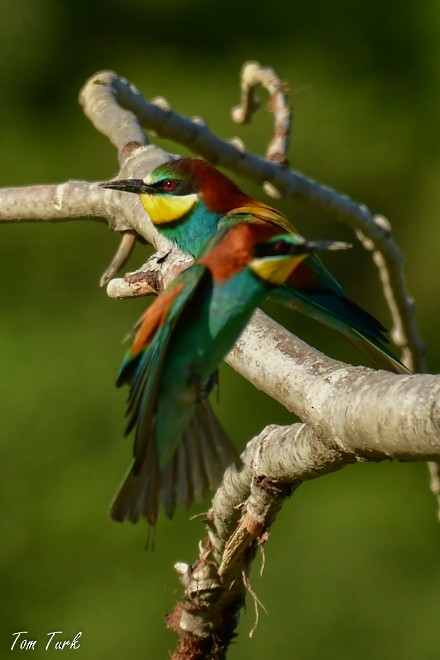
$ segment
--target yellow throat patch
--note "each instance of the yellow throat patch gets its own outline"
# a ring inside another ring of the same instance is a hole
[[[147,212],[153,224],[157,225],[170,223],[178,220],[189,211],[194,206],[198,199],[197,194],[192,194],[180,196],[153,195],[147,194],[141,194],[140,197],[143,207]]]
[[[302,254],[298,255],[294,255],[278,257],[269,257],[262,259],[255,259],[250,262],[249,266],[262,280],[271,282],[272,284],[279,285],[284,283],[295,269],[308,255],[306,254]]]

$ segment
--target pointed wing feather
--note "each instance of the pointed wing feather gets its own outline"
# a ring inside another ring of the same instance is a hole
[[[397,373],[408,373],[407,367],[403,366],[386,346],[388,340],[384,333],[386,329],[377,319],[344,295],[338,295],[331,291],[320,288],[313,290],[303,290],[283,285],[271,294],[271,300],[288,306],[309,316],[334,329],[340,333],[378,368],[393,371]]]
[[[137,424],[134,448],[135,462],[133,468],[135,474],[140,470],[148,445],[151,441],[157,391],[168,346],[174,327],[186,304],[194,294],[205,271],[202,265],[194,265],[179,275],[173,282],[169,290],[165,291],[150,307],[142,317],[136,327],[133,345],[127,353],[117,379],[117,385],[130,384],[127,412],[128,420],[126,433],[129,433]]]
[[[364,355],[379,369],[381,369],[399,374],[404,374],[408,375],[412,372],[396,358],[382,343],[372,339],[359,331],[353,330],[353,335],[349,336],[343,335],[354,347]]]
[[[157,332],[165,323],[166,319],[170,316],[172,307],[175,300],[179,295],[184,287],[185,283],[176,279],[172,283],[170,289],[157,298],[138,321],[132,333],[133,341],[132,345],[126,355],[117,378],[117,386],[130,382],[133,377],[134,373],[137,369],[137,365],[141,355],[150,345]]]

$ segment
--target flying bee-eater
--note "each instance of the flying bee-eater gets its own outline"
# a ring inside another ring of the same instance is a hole
[[[114,180],[101,185],[107,188],[138,194],[143,205],[156,229],[163,234],[182,251],[197,257],[207,240],[218,230],[237,222],[264,222],[280,231],[298,233],[282,213],[262,202],[253,199],[247,195],[229,178],[203,159],[186,157],[169,161],[159,166],[142,179]],[[271,294],[271,299],[315,319],[339,332],[377,367],[399,373],[409,373],[387,347],[386,329],[378,320],[347,297],[342,287],[325,267],[316,254],[308,254],[298,267],[294,269],[286,281]]]
[[[236,223],[217,232],[194,265],[179,274],[141,317],[133,332],[133,342],[124,359],[116,385],[129,384],[127,433],[135,429],[134,462],[111,507],[111,517],[120,521],[128,519],[134,522],[142,515],[154,529],[161,503],[168,516],[172,516],[176,505],[189,506],[194,499],[201,499],[220,479],[227,465],[237,460],[237,454],[217,420],[206,398],[217,380],[217,369],[247,323],[255,309],[269,293],[286,280],[313,250],[346,248],[348,244],[329,241],[307,241],[295,234],[278,232],[280,228],[270,222]]]

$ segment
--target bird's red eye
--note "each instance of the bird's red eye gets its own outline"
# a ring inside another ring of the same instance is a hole
[[[286,254],[289,252],[289,246],[286,242],[282,240],[277,240],[273,245],[274,253],[277,254],[281,255]]]
[[[173,180],[170,179],[163,182],[163,188],[167,191],[173,191],[176,187],[176,182]]]

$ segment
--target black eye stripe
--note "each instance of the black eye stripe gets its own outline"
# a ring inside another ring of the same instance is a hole
[[[149,184],[151,188],[158,192],[162,192],[170,194],[174,196],[181,196],[190,194],[198,192],[198,188],[195,182],[169,178],[163,180],[157,181],[153,183]]]
[[[295,254],[296,250],[294,246],[289,242],[280,239],[280,240],[270,243],[255,244],[254,248],[253,253],[256,258],[260,258],[281,256],[289,254]]]

